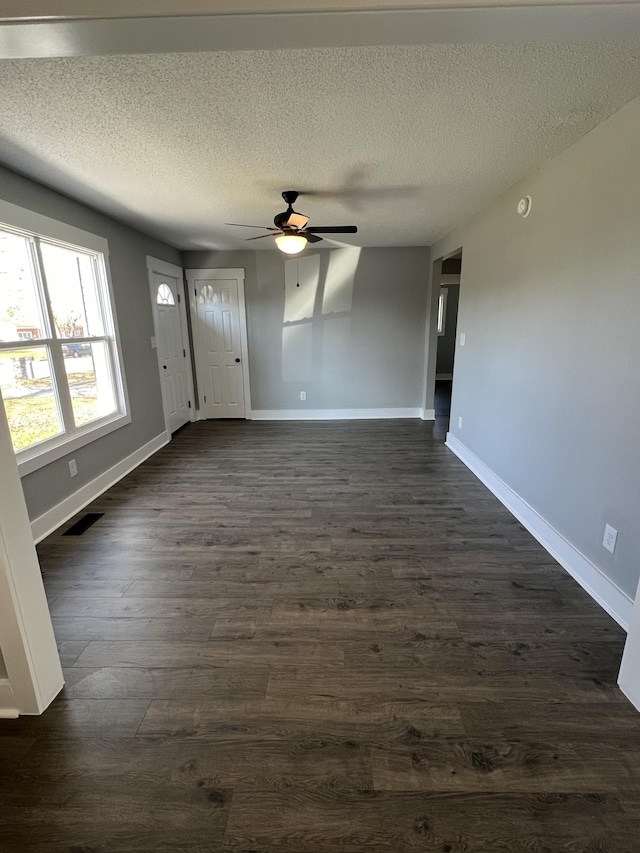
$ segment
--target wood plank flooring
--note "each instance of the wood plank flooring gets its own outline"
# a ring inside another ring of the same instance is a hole
[[[229,421],[196,423],[88,508],[105,515],[80,537],[62,536],[73,520],[38,547],[66,677],[65,691],[42,717],[0,722],[0,850],[4,853],[224,853],[404,853],[637,853],[640,849],[640,718],[615,686],[625,636],[443,445],[443,422],[250,423]]]

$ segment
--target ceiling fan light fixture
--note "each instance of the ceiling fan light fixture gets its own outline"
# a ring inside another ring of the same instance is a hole
[[[291,255],[299,254],[307,246],[307,240],[305,236],[294,234],[283,234],[276,237],[275,240],[277,246],[283,253]]]

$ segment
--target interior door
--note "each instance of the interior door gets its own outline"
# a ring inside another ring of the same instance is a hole
[[[165,420],[171,434],[192,419],[189,403],[188,361],[188,352],[184,342],[180,311],[180,294],[182,283],[179,277],[153,271],[151,276],[152,284],[152,295],[155,299],[156,342],[162,387],[163,404],[165,411]]]
[[[245,393],[242,358],[241,322],[245,321],[241,313],[239,299],[239,284],[237,279],[208,277],[204,271],[201,275],[192,274],[189,279],[192,290],[192,302],[195,330],[195,351],[196,371],[201,415],[207,418],[242,418],[246,416]]]

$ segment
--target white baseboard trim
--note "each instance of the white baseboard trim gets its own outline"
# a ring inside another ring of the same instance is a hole
[[[435,420],[436,416],[435,413],[435,409],[422,409],[420,416],[422,420],[426,420],[430,421]]]
[[[7,679],[0,679],[0,719],[16,719],[19,715],[18,710],[15,706],[15,701],[10,683]]]
[[[621,684],[619,680],[618,684],[619,688],[633,706],[640,712],[640,690],[635,689],[631,689],[626,685]]]
[[[556,530],[463,444],[453,434],[447,433],[446,445],[478,478],[502,503],[550,554],[623,629],[628,631],[633,607],[633,601],[609,579],[602,571]]]
[[[316,410],[310,409],[288,410],[253,410],[251,414],[251,420],[300,421],[307,420],[384,419],[401,419],[422,418],[424,410],[420,408],[371,408],[369,409],[322,409]]]
[[[148,442],[134,452],[63,500],[55,506],[31,522],[31,527],[35,543],[39,542],[63,524],[156,452],[170,441],[170,435],[165,431]]]

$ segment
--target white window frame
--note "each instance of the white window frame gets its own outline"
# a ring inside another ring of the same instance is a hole
[[[100,291],[110,312],[111,327],[101,336],[77,338],[73,342],[88,343],[106,339],[112,342],[113,366],[117,368],[113,373],[117,412],[58,436],[53,437],[16,453],[19,472],[21,477],[41,468],[118,429],[131,422],[130,408],[110,271],[108,241],[102,237],[1,200],[0,201],[0,227],[10,231],[21,231],[62,245],[72,249],[83,249],[103,256],[104,280]],[[41,343],[40,339],[21,342],[27,348],[34,346],[34,342]],[[20,348],[12,341],[12,349]],[[41,341],[49,343],[48,338]],[[50,357],[55,358],[53,350]]]
[[[438,336],[444,336],[446,333],[446,314],[447,304],[448,288],[441,285],[438,301],[437,328]]]

